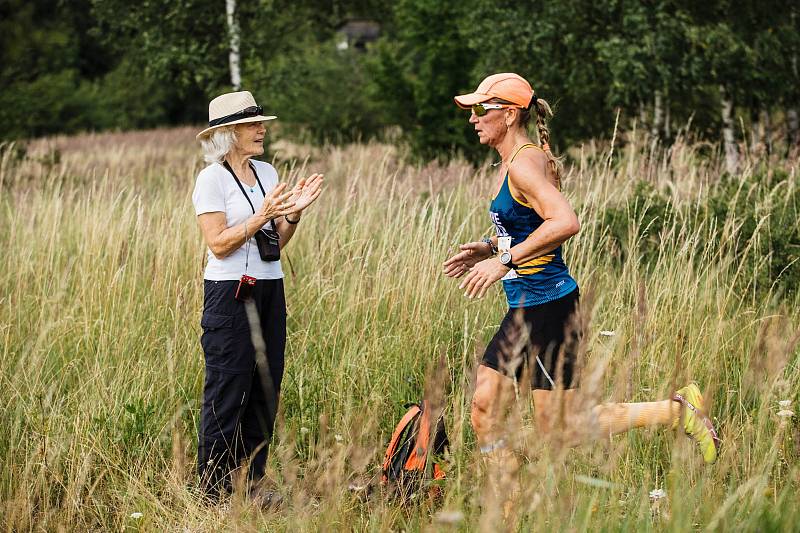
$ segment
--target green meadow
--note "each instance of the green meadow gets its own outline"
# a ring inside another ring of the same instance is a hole
[[[616,142],[588,142],[565,153],[564,190],[579,215],[583,230],[565,245],[566,262],[581,286],[586,340],[582,356],[586,389],[600,401],[642,401],[665,398],[692,379],[701,386],[724,443],[717,464],[706,467],[693,444],[676,430],[645,429],[569,449],[536,436],[527,392],[521,391],[507,423],[516,434],[521,468],[508,474],[520,483],[509,515],[503,518],[475,443],[468,417],[476,364],[506,309],[499,283],[481,300],[468,300],[441,271],[441,263],[463,242],[478,239],[490,231],[487,208],[495,177],[488,161],[477,168],[457,158],[448,163],[411,164],[402,148],[378,143],[309,146],[272,141],[273,161],[283,179],[291,183],[312,172],[325,172],[326,191],[305,217],[283,256],[289,320],[286,376],[267,478],[286,496],[281,508],[261,511],[236,494],[218,507],[201,504],[194,484],[196,435],[203,379],[203,358],[199,342],[204,249],[189,197],[202,162],[192,128],[40,139],[25,146],[3,145],[0,155],[0,523],[5,530],[350,531],[578,531],[797,530],[800,519],[800,348],[800,180],[797,155],[755,153],[743,158],[740,175],[727,176],[720,148],[684,136],[667,148],[635,130]],[[378,484],[384,449],[405,404],[425,395],[442,402],[451,448],[443,463],[448,476],[437,499],[424,490],[404,503]]]

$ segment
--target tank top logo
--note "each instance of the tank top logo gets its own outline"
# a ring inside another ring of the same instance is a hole
[[[492,221],[495,226],[498,237],[505,237],[509,236],[509,234],[500,221],[499,214],[493,211],[490,211],[490,217]]]

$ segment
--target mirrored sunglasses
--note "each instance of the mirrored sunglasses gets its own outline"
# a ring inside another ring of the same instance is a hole
[[[486,115],[489,110],[507,108],[521,108],[521,106],[514,104],[485,103],[479,103],[471,106],[471,110],[476,116],[481,117]]]

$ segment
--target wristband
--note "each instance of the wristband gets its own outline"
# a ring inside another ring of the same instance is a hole
[[[491,253],[492,255],[496,255],[498,253],[498,249],[490,237],[484,237],[482,240],[483,243],[489,244]]]
[[[294,221],[289,218],[288,215],[285,215],[284,217],[287,223],[294,225],[298,224],[300,220],[300,216],[295,220]]]

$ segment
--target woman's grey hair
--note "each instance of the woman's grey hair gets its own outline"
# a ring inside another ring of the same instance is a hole
[[[235,126],[223,126],[213,131],[207,136],[200,140],[204,159],[207,163],[221,163],[236,143]]]

